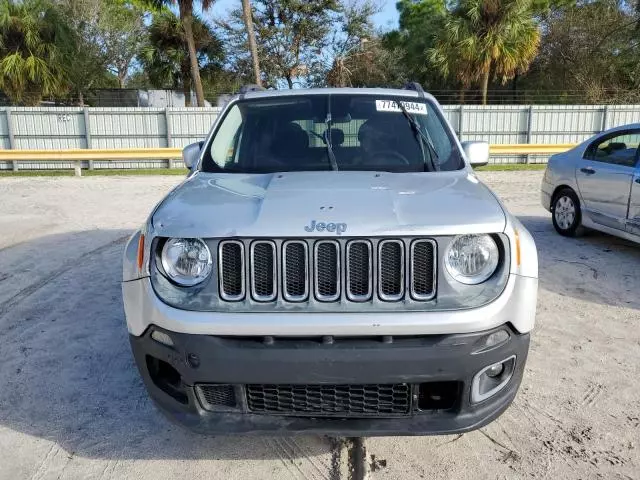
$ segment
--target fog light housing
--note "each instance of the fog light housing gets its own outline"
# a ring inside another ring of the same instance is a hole
[[[512,377],[515,370],[516,360],[516,356],[514,355],[505,360],[486,366],[475,375],[472,382],[471,393],[471,403],[479,403],[493,396],[503,389],[508,383]]]
[[[502,329],[491,333],[483,337],[477,341],[473,353],[482,353],[488,351],[501,345],[505,343],[510,339],[510,335],[506,329]]]
[[[170,336],[162,331],[154,330],[151,334],[151,338],[157,342],[163,344],[167,346],[171,347],[175,346]]]

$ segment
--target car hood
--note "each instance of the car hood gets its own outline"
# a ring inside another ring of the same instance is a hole
[[[186,180],[166,197],[157,208],[152,217],[152,226],[157,236],[208,237],[261,237],[337,236],[337,231],[308,230],[314,223],[342,224],[343,236],[437,235],[502,232],[505,227],[505,213],[493,193],[473,175],[463,170],[454,172],[420,173],[351,172],[292,172],[269,174],[215,174],[199,172]]]

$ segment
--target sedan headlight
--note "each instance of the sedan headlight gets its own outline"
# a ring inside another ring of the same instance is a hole
[[[162,249],[161,256],[161,260],[162,266],[167,277],[177,284],[183,286],[193,286],[202,282],[210,275],[212,268],[212,258],[211,253],[207,245],[201,239],[187,238],[171,238],[166,241]]]
[[[499,251],[496,243],[491,236],[483,234],[481,235],[462,235],[455,237],[447,249],[444,256],[444,262],[447,270],[454,279],[464,284],[474,285],[479,284],[490,278],[497,268],[499,261]]]

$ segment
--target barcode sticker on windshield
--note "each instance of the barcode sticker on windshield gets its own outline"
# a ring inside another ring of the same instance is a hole
[[[427,111],[426,104],[423,103],[404,101],[399,102],[404,106],[408,113],[416,114],[421,115],[427,115]],[[400,108],[395,100],[376,100],[376,110],[386,112],[401,112]]]

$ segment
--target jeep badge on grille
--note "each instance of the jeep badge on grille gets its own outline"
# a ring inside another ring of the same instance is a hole
[[[305,231],[310,232],[316,231],[318,232],[322,232],[326,231],[331,233],[335,232],[337,235],[341,235],[343,233],[347,230],[347,223],[332,223],[316,222],[316,220],[311,220],[311,224],[304,227]]]

